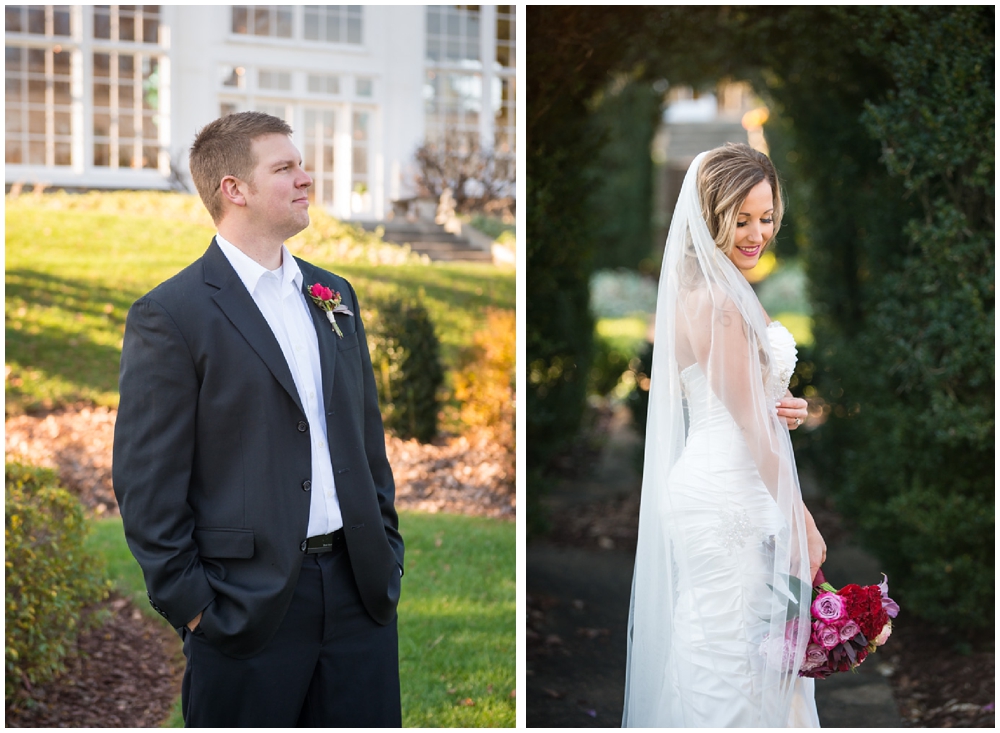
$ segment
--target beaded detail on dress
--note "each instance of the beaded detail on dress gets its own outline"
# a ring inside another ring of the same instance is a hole
[[[797,351],[794,338],[785,326],[778,321],[772,321],[767,328],[767,334],[770,342],[772,355],[775,363],[769,379],[766,385],[768,395],[775,403],[784,396],[795,368],[797,359]]]

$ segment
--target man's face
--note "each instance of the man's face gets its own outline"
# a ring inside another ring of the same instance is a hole
[[[246,209],[261,232],[284,241],[306,228],[309,224],[307,191],[312,184],[312,178],[302,169],[300,153],[288,137],[281,134],[269,134],[253,141],[253,149],[258,162],[253,172],[246,194]]]

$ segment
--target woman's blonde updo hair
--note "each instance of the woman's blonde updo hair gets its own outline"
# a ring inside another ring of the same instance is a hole
[[[751,190],[760,182],[766,180],[771,185],[773,204],[773,234],[765,244],[769,244],[778,233],[783,213],[783,203],[775,169],[767,156],[745,144],[728,143],[709,152],[701,163],[697,181],[699,197],[703,214],[711,235],[724,254],[728,255],[734,245],[736,225],[740,208]]]

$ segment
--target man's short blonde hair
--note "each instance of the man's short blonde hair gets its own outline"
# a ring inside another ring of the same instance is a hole
[[[197,135],[190,152],[189,167],[195,185],[204,204],[215,222],[219,222],[224,212],[220,181],[227,176],[233,176],[253,186],[252,175],[258,161],[253,150],[253,141],[269,134],[291,135],[292,129],[284,120],[265,113],[252,111],[232,114],[219,118],[205,126]]]

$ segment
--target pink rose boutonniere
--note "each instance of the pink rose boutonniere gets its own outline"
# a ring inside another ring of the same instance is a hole
[[[354,315],[342,302],[341,294],[337,291],[333,291],[320,283],[316,283],[308,288],[309,295],[315,304],[326,313],[327,317],[331,324],[333,330],[339,338],[343,338],[343,334],[335,320],[334,313],[341,313],[352,316]]]

